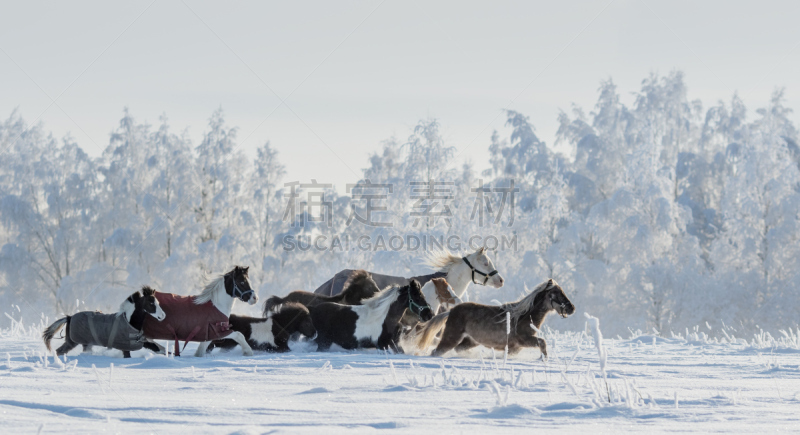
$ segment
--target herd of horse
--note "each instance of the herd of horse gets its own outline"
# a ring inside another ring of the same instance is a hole
[[[51,342],[62,328],[64,343],[54,351],[62,356],[81,344],[85,352],[99,346],[121,350],[126,358],[133,351],[144,349],[163,354],[170,352],[156,340],[174,341],[173,354],[178,356],[189,342],[199,342],[195,356],[201,357],[214,348],[231,349],[239,345],[245,355],[252,355],[254,350],[273,352],[289,352],[289,342],[303,337],[315,343],[319,351],[326,351],[334,344],[344,349],[375,348],[400,353],[427,353],[433,345],[432,355],[439,356],[453,350],[461,352],[480,345],[514,354],[526,347],[539,348],[543,358],[547,356],[546,341],[538,335],[546,316],[552,312],[567,318],[576,308],[553,279],[546,280],[517,301],[498,305],[486,305],[462,301],[470,284],[500,288],[505,283],[483,247],[463,257],[442,250],[429,256],[427,264],[438,271],[429,275],[406,278],[348,269],[338,273],[314,292],[294,291],[283,297],[275,296],[266,299],[261,318],[231,314],[235,299],[253,305],[259,300],[250,284],[247,267],[236,267],[213,280],[196,296],[183,296],[158,292],[147,285],[123,301],[117,313],[108,314],[86,311],[59,319],[45,329],[42,335],[48,351],[52,352]]]

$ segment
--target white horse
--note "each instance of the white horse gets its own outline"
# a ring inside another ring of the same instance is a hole
[[[450,291],[456,300],[456,304],[463,300],[468,288],[471,283],[498,288],[503,286],[504,280],[495,268],[492,260],[488,257],[485,246],[472,253],[462,257],[445,250],[436,251],[428,255],[425,262],[427,266],[447,274],[445,278],[450,287]],[[437,313],[441,304],[440,298],[437,297],[436,288],[432,280],[425,283],[421,290],[432,310],[433,314]]]

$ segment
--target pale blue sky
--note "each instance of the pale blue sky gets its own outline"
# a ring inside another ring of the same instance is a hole
[[[187,127],[197,143],[213,110],[222,105],[230,124],[240,127],[241,148],[249,153],[269,138],[279,151],[289,180],[333,182],[341,186],[356,179],[381,141],[393,135],[403,140],[421,117],[439,117],[446,140],[460,151],[454,165],[468,157],[479,170],[487,166],[490,131],[503,126],[502,108],[512,108],[530,116],[541,138],[552,145],[559,108],[568,110],[572,101],[591,110],[599,81],[612,76],[628,103],[630,94],[651,71],[666,73],[675,68],[685,71],[691,98],[701,98],[707,106],[738,91],[751,111],[765,103],[775,86],[786,86],[789,105],[800,111],[800,34],[798,2],[673,2],[623,0],[590,2],[401,2],[397,1],[234,3],[160,1],[147,2],[4,2],[0,22],[0,114],[5,119],[16,106],[28,122],[39,119],[59,137],[70,131],[90,154],[98,155],[127,105],[138,119],[157,124],[160,113],[166,113],[176,131]],[[51,102],[45,92],[58,101],[46,111]]]

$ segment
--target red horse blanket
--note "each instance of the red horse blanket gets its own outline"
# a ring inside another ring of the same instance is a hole
[[[184,341],[184,348],[189,341],[210,341],[226,337],[232,332],[230,328],[229,319],[209,301],[203,304],[194,304],[195,296],[183,296],[167,293],[157,292],[155,296],[166,315],[165,319],[160,322],[150,316],[146,316],[142,330],[146,338],[175,341],[175,355],[180,356],[179,341]]]

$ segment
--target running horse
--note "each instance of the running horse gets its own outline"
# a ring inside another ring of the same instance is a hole
[[[250,284],[248,276],[248,267],[235,266],[231,271],[212,280],[198,296],[183,296],[167,293],[157,293],[156,296],[167,317],[161,322],[145,319],[143,331],[146,338],[153,340],[175,340],[175,355],[180,356],[180,341],[184,341],[184,350],[189,341],[201,342],[195,354],[198,357],[204,356],[209,343],[214,340],[225,338],[232,339],[242,347],[244,355],[251,357],[254,353],[242,333],[231,329],[229,318],[235,298],[254,306],[258,299]]]
[[[42,337],[48,351],[52,351],[51,342],[55,335],[62,327],[66,326],[64,337],[65,341],[56,351],[56,355],[62,355],[67,353],[77,346],[82,344],[84,352],[91,352],[93,346],[104,346],[110,349],[122,350],[124,358],[130,358],[130,352],[145,348],[158,352],[158,347],[149,346],[142,334],[142,326],[146,318],[151,316],[157,321],[163,321],[166,315],[160,306],[156,296],[157,292],[149,286],[143,286],[142,290],[132,294],[122,302],[117,313],[107,314],[95,311],[84,311],[59,319],[44,330]]]
[[[518,353],[523,347],[538,347],[544,359],[547,355],[546,341],[538,336],[538,332],[548,314],[554,312],[565,318],[574,313],[575,307],[558,284],[552,278],[535,288],[532,292],[517,301],[499,306],[492,306],[473,303],[464,303],[457,305],[450,311],[440,314],[423,324],[422,331],[417,337],[417,347],[421,350],[427,349],[433,342],[435,337],[440,330],[444,329],[441,340],[431,356],[441,356],[453,349],[459,352],[481,345],[498,350],[507,349],[509,354]]]
[[[426,259],[426,265],[434,269],[439,269],[435,273],[409,278],[378,274],[370,272],[372,278],[380,290],[392,286],[406,286],[413,280],[418,281],[422,287],[422,292],[427,295],[432,295],[436,291],[433,283],[428,283],[434,278],[445,278],[451,289],[454,296],[459,299],[463,298],[470,283],[497,288],[503,287],[504,280],[495,268],[487,254],[484,246],[474,252],[465,256],[458,256],[446,250],[437,251],[429,255]],[[335,296],[341,292],[345,283],[356,271],[351,269],[346,269],[339,272],[333,277],[316,289],[314,293],[326,296]],[[440,303],[437,298],[427,298],[434,313],[438,311]]]
[[[310,308],[311,319],[317,332],[315,340],[318,346],[318,351],[328,350],[334,343],[345,349],[367,348],[390,349],[398,354],[403,352],[398,343],[402,330],[400,319],[407,310],[424,320],[432,319],[431,310],[421,291],[419,282],[412,280],[409,284],[402,286],[392,286],[381,291],[369,299],[362,301],[363,305],[344,305],[331,302],[324,302]]]

